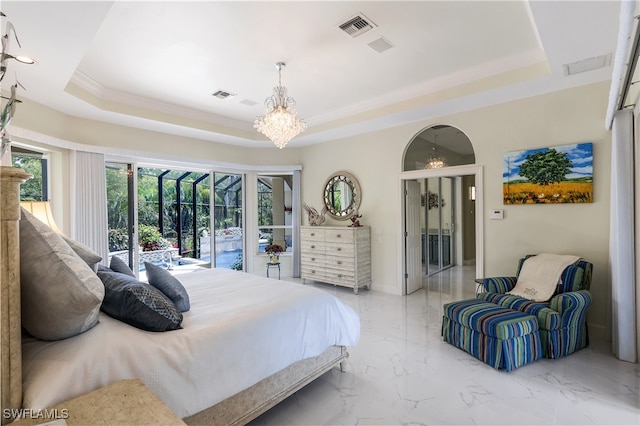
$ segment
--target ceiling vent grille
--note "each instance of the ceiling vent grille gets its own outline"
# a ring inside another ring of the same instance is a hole
[[[227,91],[221,90],[219,90],[215,92],[211,95],[219,99],[223,99],[222,100],[236,96],[236,94]]]
[[[605,54],[607,55],[602,55],[563,65],[564,71],[564,75],[567,76],[573,75],[602,68],[608,67],[610,63],[611,58],[611,54]]]
[[[362,14],[358,14],[358,15],[339,25],[339,28],[354,38],[374,28],[375,24],[370,20]]]

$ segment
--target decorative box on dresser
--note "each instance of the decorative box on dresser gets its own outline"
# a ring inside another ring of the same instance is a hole
[[[369,288],[371,283],[371,257],[370,228],[365,226],[357,227],[301,226],[301,277],[303,281],[310,280],[353,288],[356,295],[361,287]]]

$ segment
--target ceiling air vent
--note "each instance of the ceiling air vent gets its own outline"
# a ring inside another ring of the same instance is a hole
[[[606,67],[610,65],[611,54],[605,54],[607,55],[602,55],[563,65],[564,71],[564,75],[567,76],[573,75]]]
[[[223,100],[237,95],[235,94],[227,91],[221,90],[219,90],[215,92],[211,95],[219,99],[221,99]]]
[[[340,25],[339,24],[339,28],[354,38],[372,29],[375,25],[372,21],[367,18],[362,14],[359,14]]]

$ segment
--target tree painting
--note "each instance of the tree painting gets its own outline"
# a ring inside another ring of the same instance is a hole
[[[565,152],[561,153],[552,148],[546,151],[528,155],[520,167],[520,175],[533,183],[541,185],[548,185],[551,183],[558,183],[564,181],[565,177],[570,173],[570,169],[573,165]]]
[[[503,182],[503,204],[546,204],[569,203],[589,203],[593,201],[593,156],[592,143],[577,144],[529,150],[517,151],[506,153],[504,159]]]

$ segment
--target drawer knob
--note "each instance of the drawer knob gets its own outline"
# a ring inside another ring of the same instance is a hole
[[[342,261],[337,261],[338,266],[339,265],[342,265]]]
[[[315,247],[315,245],[311,245],[311,248],[314,249]]]
[[[337,234],[337,238],[341,238],[341,234]]]
[[[315,233],[312,233],[309,235],[314,236],[315,236]]]
[[[312,257],[311,260],[311,261],[315,261],[316,259]]]
[[[342,249],[343,248],[339,247],[338,246],[337,251],[341,251]]]

